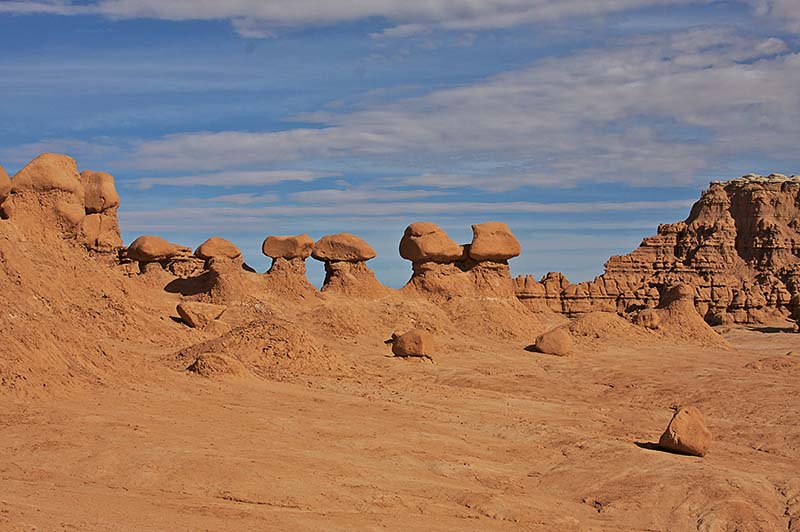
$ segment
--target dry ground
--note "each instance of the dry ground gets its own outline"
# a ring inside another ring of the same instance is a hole
[[[0,530],[27,531],[418,530],[615,530],[800,531],[800,353],[800,336],[775,329],[734,329],[723,332],[736,351],[651,345],[583,350],[568,359],[527,352],[520,343],[447,341],[436,364],[387,358],[387,351],[354,343],[348,355],[364,369],[346,377],[321,376],[287,383],[251,378],[206,379],[165,364],[169,353],[139,353],[112,384],[79,389],[59,398],[0,397]],[[704,459],[666,453],[651,448],[671,417],[673,404],[695,404],[705,413],[715,441]]]

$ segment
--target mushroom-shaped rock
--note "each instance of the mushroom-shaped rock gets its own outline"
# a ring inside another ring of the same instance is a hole
[[[298,258],[304,260],[311,256],[314,246],[314,241],[308,234],[301,234],[294,236],[268,236],[264,241],[262,245],[262,252],[266,256],[276,259],[280,258],[289,260]]]
[[[385,342],[392,345],[392,351],[395,356],[405,358],[426,358],[432,361],[437,352],[435,340],[432,334],[424,330],[417,329],[413,329],[403,334],[393,333],[390,339]]]
[[[213,304],[198,302],[183,302],[177,305],[177,311],[184,323],[194,328],[204,328],[223,314],[227,307]]]
[[[537,351],[547,354],[559,356],[566,356],[571,354],[574,349],[573,339],[565,327],[558,327],[540,335],[536,340],[534,345]]]
[[[374,258],[376,254],[373,248],[365,241],[359,237],[348,233],[340,233],[338,234],[326,235],[315,243],[312,252],[312,257],[318,260],[326,262],[363,262]]]
[[[521,245],[506,223],[498,222],[488,222],[486,223],[472,225],[473,233],[473,239],[468,251],[470,258],[479,262],[484,261],[503,262],[517,256],[521,253]]]
[[[0,165],[0,203],[2,203],[8,195],[11,189],[11,182],[9,177],[4,168]]]
[[[12,191],[32,190],[37,192],[60,191],[79,194],[83,199],[83,189],[75,160],[65,155],[50,153],[44,153],[29,163],[12,178]]]
[[[96,172],[87,170],[80,173],[80,178],[84,188],[84,203],[87,214],[98,213],[120,206],[120,198],[115,186],[113,175],[103,172]]]
[[[688,406],[677,410],[659,441],[659,447],[674,452],[703,457],[707,452],[712,440],[712,435],[708,429],[703,415],[696,407]]]
[[[136,239],[127,249],[127,257],[138,262],[155,262],[169,259],[176,256],[183,255],[187,255],[191,253],[190,249],[169,242],[161,237],[149,235],[144,235]]]
[[[231,242],[220,237],[211,237],[204,242],[195,250],[194,255],[198,258],[205,260],[216,259],[227,259],[231,260],[239,258],[242,254],[239,248]]]
[[[433,262],[448,263],[460,260],[463,254],[463,248],[449,237],[446,232],[433,223],[427,222],[417,222],[408,226],[400,243],[399,250],[401,257],[412,262]]]

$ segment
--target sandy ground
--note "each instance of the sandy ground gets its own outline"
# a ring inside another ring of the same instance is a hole
[[[250,378],[206,379],[165,364],[168,353],[144,353],[111,384],[80,389],[60,398],[0,398],[0,531],[422,530],[615,530],[800,531],[800,353],[800,336],[776,328],[723,330],[735,350],[656,346],[583,350],[566,359],[528,352],[520,343],[492,341],[446,345],[436,364],[387,358],[387,351],[356,345],[346,354],[365,369],[356,375],[311,377],[290,383]],[[677,404],[694,404],[704,412],[715,441],[704,459],[661,452],[653,448]]]

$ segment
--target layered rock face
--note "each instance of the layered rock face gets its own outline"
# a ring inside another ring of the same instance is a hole
[[[800,178],[780,175],[760,176],[750,174],[727,182],[712,182],[683,222],[659,225],[656,236],[645,238],[639,248],[626,256],[612,256],[606,264],[605,273],[589,282],[570,284],[559,274],[550,274],[538,282],[531,275],[515,278],[516,295],[533,310],[547,309],[571,315],[597,310],[629,312],[657,306],[662,294],[671,286],[684,282],[693,290],[696,309],[711,324],[727,322],[756,323],[773,316],[788,316],[800,302]]]
[[[473,239],[470,244],[458,245],[440,228],[431,222],[418,222],[408,226],[400,243],[400,253],[403,258],[412,261],[413,273],[407,287],[418,290],[428,295],[450,298],[457,296],[475,296],[514,297],[514,287],[509,271],[508,260],[519,255],[521,251],[520,244],[507,225],[498,221],[472,225]]]

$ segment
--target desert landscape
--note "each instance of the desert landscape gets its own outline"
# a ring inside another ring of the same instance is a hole
[[[111,174],[83,169],[69,156],[45,152],[11,177],[0,171],[0,306],[3,340],[0,344],[0,529],[9,531],[316,530],[800,531],[800,337],[794,325],[800,311],[800,177],[750,175],[710,184],[683,222],[664,224],[629,255],[610,257],[603,276],[573,285],[560,273],[512,278],[508,263],[524,251],[507,223],[475,220],[472,242],[460,245],[433,223],[415,221],[400,235],[398,261],[409,261],[410,281],[400,290],[381,285],[368,264],[377,252],[357,235],[338,233],[320,237],[264,235],[263,253],[273,261],[266,273],[247,266],[236,243],[213,236],[194,250],[149,234],[123,244],[117,214],[121,201]],[[324,262],[325,284],[316,288],[306,277],[307,260]]]

